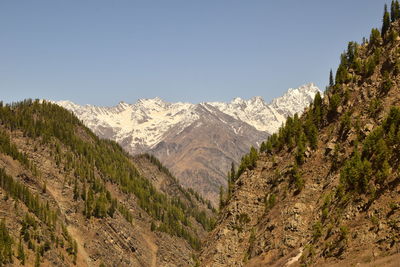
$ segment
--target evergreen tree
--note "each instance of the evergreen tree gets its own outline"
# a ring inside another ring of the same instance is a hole
[[[384,37],[390,26],[390,15],[387,9],[387,4],[385,4],[384,9],[383,21],[382,25],[381,36]]]
[[[74,181],[73,197],[73,198],[76,202],[77,201],[79,197],[79,191],[77,178],[75,178]]]
[[[348,67],[352,67],[353,66],[358,55],[358,50],[357,46],[358,46],[357,42],[354,42],[352,41],[348,43],[347,54]]]
[[[303,132],[301,132],[298,138],[297,143],[297,150],[295,155],[296,161],[297,164],[300,165],[304,163],[304,155],[306,148],[305,149],[305,144],[306,138]]]
[[[343,53],[341,56],[341,61],[338,68],[336,72],[335,80],[335,84],[339,84],[346,83],[348,80],[349,76],[347,66],[348,68],[348,61],[347,54]]]
[[[25,265],[25,258],[26,258],[23,245],[22,243],[22,239],[20,237],[18,248],[18,253],[17,258],[21,261],[19,262],[23,265]]]
[[[393,84],[392,80],[391,79],[388,71],[385,71],[383,75],[383,80],[381,88],[384,93],[388,93],[388,91],[392,88]]]
[[[232,161],[231,165],[230,176],[231,181],[234,183],[235,181],[236,175],[234,163]]]
[[[396,19],[395,3],[395,1],[392,0],[391,3],[391,13],[390,11],[391,22],[394,22]]]
[[[106,216],[107,214],[107,201],[105,195],[104,197],[104,193],[101,193],[99,197],[96,199],[95,204],[94,212],[94,216],[98,218],[102,218]]]
[[[35,265],[33,266],[37,267],[40,267],[40,260],[41,262],[39,250],[36,251],[35,261]]]
[[[323,113],[322,98],[320,93],[318,91],[314,98],[313,107],[313,116],[314,122],[317,127],[317,128],[321,126],[323,119]],[[332,78],[333,80],[333,77]]]
[[[379,47],[377,46],[381,45],[382,39],[381,34],[378,29],[374,28],[371,31],[369,45],[372,46]]]
[[[331,96],[329,100],[329,101],[328,120],[331,121],[336,118],[337,114],[337,111],[341,101],[340,95],[339,94],[335,94]]]
[[[329,81],[329,87],[333,87],[334,85],[334,81],[332,69],[330,70]]]
[[[225,197],[224,190],[222,186],[220,186],[219,199],[219,210],[221,211],[223,208],[225,204]]]
[[[267,149],[266,143],[267,142],[263,141],[260,146],[260,151],[261,153],[266,151]]]
[[[309,129],[308,127],[307,134],[307,138],[310,144],[310,146],[313,150],[317,149],[318,141],[318,130],[314,123],[311,123],[311,121],[308,125]]]
[[[394,1],[392,0],[391,5],[391,13],[390,11],[391,22],[393,22],[397,20],[398,18],[399,20],[400,14],[400,6],[398,0]]]
[[[0,222],[0,266],[4,265],[2,264],[12,263],[12,253],[13,255],[12,246],[13,240],[11,236],[10,235],[5,223],[4,219],[3,218]]]
[[[250,150],[249,157],[249,168],[252,169],[256,167],[256,163],[258,159],[258,153],[256,149],[252,146]]]
[[[233,182],[231,178],[230,172],[228,172],[228,178],[227,176],[228,182],[227,194],[226,201],[228,201],[231,197],[233,189]]]
[[[107,212],[110,217],[113,218],[114,214],[117,209],[117,201],[116,199],[112,199],[111,202],[111,204]]]
[[[154,222],[152,220],[151,225],[151,227],[150,228],[152,232],[156,230],[156,226]]]

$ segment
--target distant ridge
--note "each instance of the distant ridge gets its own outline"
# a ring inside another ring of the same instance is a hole
[[[192,187],[216,204],[219,188],[226,185],[226,173],[230,166],[231,162],[237,163],[250,146],[257,146],[280,127],[287,117],[297,113],[301,113],[312,101],[314,96],[320,90],[312,82],[298,88],[289,90],[282,96],[267,103],[259,96],[246,100],[235,98],[230,103],[216,102],[206,102],[195,104],[178,102],[169,104],[160,98],[146,99],[140,99],[134,104],[122,102],[112,107],[102,107],[90,105],[78,105],[69,101],[59,101],[55,103],[73,112],[92,130],[100,137],[115,140],[125,148],[130,154],[151,153],[157,156],[177,177],[184,186]]]

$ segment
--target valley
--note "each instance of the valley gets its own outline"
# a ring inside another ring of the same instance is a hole
[[[400,4],[398,0],[383,3],[383,14],[379,28],[371,28],[378,1],[300,3],[262,2],[249,4],[229,2],[163,4],[127,2],[121,3],[60,3],[4,3],[0,10],[4,28],[0,80],[4,102],[0,99],[0,267],[22,266],[137,267],[215,267],[400,266]],[[359,36],[367,25],[369,34],[358,42],[350,40],[334,62],[331,56],[345,36]],[[326,69],[327,83],[318,71],[328,65],[335,66],[334,70]],[[305,84],[282,92],[290,83]],[[304,83],[315,79],[319,85],[327,84],[322,91],[315,83]],[[204,99],[233,99],[227,102]]]

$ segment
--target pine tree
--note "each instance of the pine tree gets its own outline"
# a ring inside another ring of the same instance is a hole
[[[234,183],[235,181],[236,175],[234,163],[232,161],[231,166],[230,177],[232,182]]]
[[[104,193],[101,193],[99,197],[96,199],[95,204],[94,212],[94,216],[98,218],[102,218],[106,216],[107,214],[107,201],[105,195],[104,197]]]
[[[390,26],[390,15],[387,9],[387,4],[385,4],[384,9],[383,22],[382,27],[381,36],[384,37]]]
[[[333,87],[334,85],[334,81],[332,69],[330,70],[329,81],[329,87]]]
[[[73,197],[73,198],[76,202],[77,201],[79,197],[79,190],[78,185],[77,178],[75,178],[74,181]]]
[[[35,266],[36,267],[40,267],[40,254],[38,249],[36,252],[35,263],[34,267]]]
[[[94,194],[92,188],[89,188],[85,203],[85,208],[84,213],[85,211],[86,218],[90,218],[93,214],[93,208],[94,198]]]
[[[391,22],[394,22],[396,19],[396,14],[397,16],[395,9],[395,1],[392,0],[391,5],[391,13],[390,11]]]
[[[318,144],[318,130],[316,126],[313,123],[309,125],[308,134],[308,136],[307,137],[310,144],[310,146],[314,151],[317,148]]]
[[[303,132],[301,132],[298,138],[297,143],[297,148],[295,158],[296,158],[296,162],[299,166],[300,165],[304,163],[305,143],[305,136]]]
[[[258,153],[256,149],[252,146],[250,150],[249,157],[249,168],[252,169],[256,167],[256,163],[258,159]]]
[[[76,265],[77,261],[78,246],[76,240],[74,240],[72,245],[73,247],[73,264]]]
[[[319,92],[318,91],[314,98],[313,107],[313,116],[314,122],[317,127],[317,128],[321,126],[323,118],[323,115],[322,98]],[[333,80],[333,77],[332,78]]]
[[[47,181],[44,181],[42,191],[44,193],[48,192],[47,191]]]
[[[381,45],[382,39],[381,34],[377,28],[373,28],[371,31],[369,44],[372,48],[374,46],[376,47],[380,45]]]
[[[17,258],[21,261],[19,262],[23,265],[25,265],[25,258],[26,258],[23,245],[22,243],[22,239],[20,237],[18,248],[18,253]]]
[[[393,22],[397,20],[398,18],[399,20],[400,14],[400,6],[398,0],[394,1],[392,0],[391,5],[391,13],[390,11],[391,22]]]
[[[112,199],[111,202],[111,206],[110,204],[109,208],[107,212],[110,217],[113,218],[115,212],[117,208],[117,201],[116,199]]]
[[[224,190],[222,186],[220,186],[219,199],[219,210],[221,211],[223,208],[225,204],[225,197]]]
[[[86,196],[87,192],[86,187],[86,182],[83,183],[82,193],[81,191],[81,196],[82,200],[86,201]]]
[[[10,235],[5,223],[4,219],[3,218],[0,222],[0,266],[5,263],[12,263],[12,253],[13,255],[12,246],[13,240],[11,236]]]

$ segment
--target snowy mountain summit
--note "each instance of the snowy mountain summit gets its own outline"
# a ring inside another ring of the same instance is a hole
[[[210,104],[216,107],[223,112],[232,116],[239,120],[246,122],[254,127],[258,130],[267,132],[269,134],[276,132],[288,116],[292,116],[296,113],[301,114],[304,110],[313,100],[317,92],[320,92],[319,88],[314,83],[310,83],[295,89],[290,88],[282,97],[273,99],[272,102],[267,104],[259,95],[248,100],[244,100],[240,98],[236,98],[229,103],[214,102]]]
[[[184,103],[168,103],[159,98],[138,100],[135,104],[121,102],[115,107],[102,107],[90,105],[81,106],[68,101],[58,101],[57,104],[73,112],[91,129],[102,138],[109,138],[129,147],[128,152],[137,153],[145,151],[155,146],[172,130],[179,132],[200,119],[205,111],[216,113],[209,107],[213,107],[241,122],[249,124],[259,131],[265,132],[269,135],[277,131],[288,116],[292,116],[296,113],[300,114],[312,101],[319,88],[311,82],[298,88],[289,90],[281,97],[275,99],[270,103],[266,103],[262,97],[257,96],[247,100],[236,98],[229,103],[217,102],[207,102],[198,104]]]
[[[216,102],[206,102],[198,104],[184,103],[168,103],[159,98],[149,99],[141,99],[133,104],[122,102],[113,107],[101,107],[90,105],[81,106],[68,101],[58,101],[57,104],[75,113],[80,120],[100,137],[115,140],[126,150],[132,154],[151,153],[158,157],[166,166],[170,168],[184,186],[191,187],[216,204],[218,197],[219,186],[226,184],[226,174],[232,161],[237,164],[243,154],[247,153],[250,146],[257,146],[271,134],[277,131],[287,117],[303,111],[312,102],[315,95],[320,90],[311,83],[295,89],[289,89],[283,96],[266,103],[262,97],[256,97],[246,100],[235,98],[230,103]]]
[[[195,105],[187,103],[168,103],[158,98],[152,99],[140,99],[134,104],[128,104],[124,102],[120,102],[117,106],[111,107],[101,107],[89,105],[81,106],[75,104],[69,101],[60,101],[55,103],[73,112],[91,129],[98,135],[103,138],[108,138],[129,146],[128,151],[133,153],[142,152],[162,141],[164,135],[170,130],[177,127],[183,129],[199,118],[198,114],[194,112]]]

